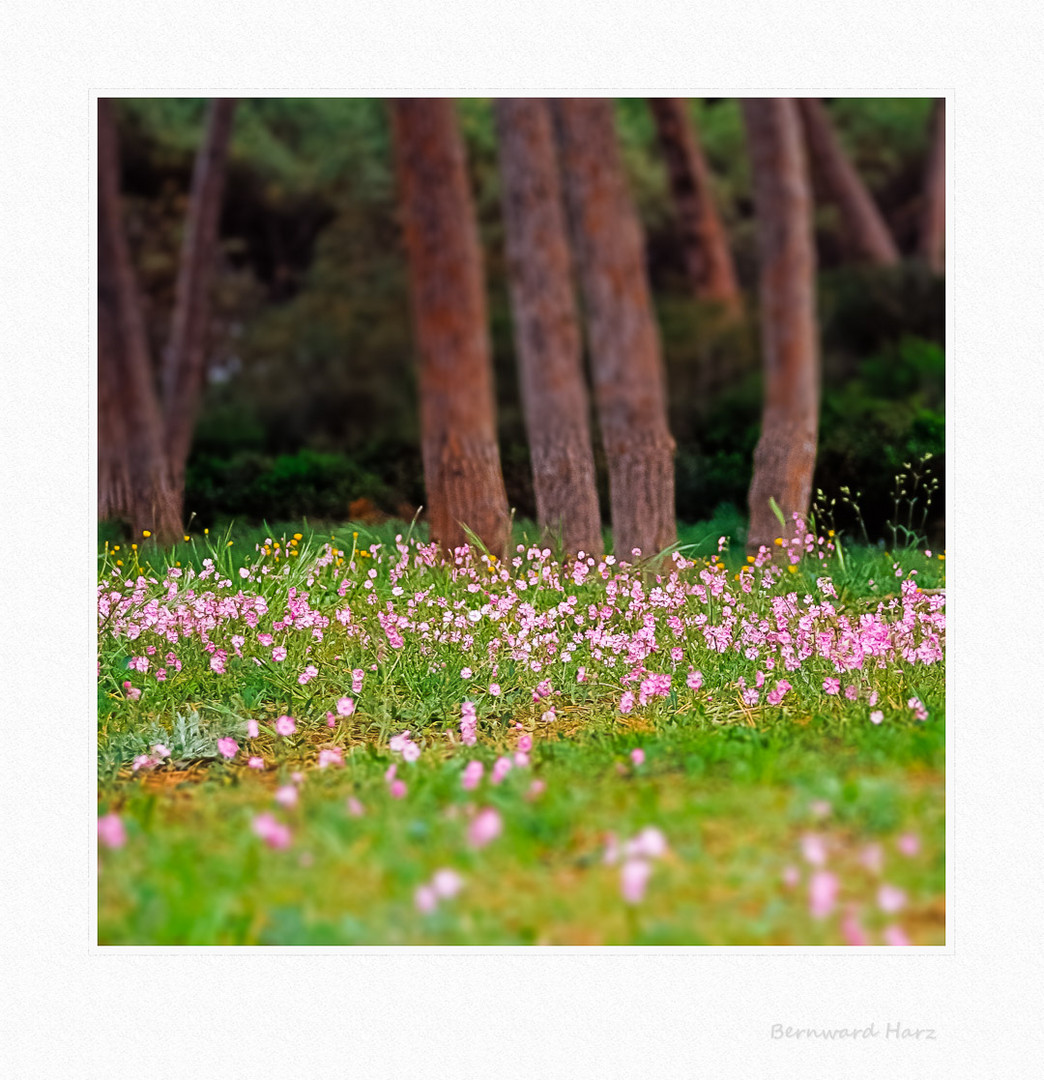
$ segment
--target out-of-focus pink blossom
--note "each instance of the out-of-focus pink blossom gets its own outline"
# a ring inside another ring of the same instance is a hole
[[[499,813],[495,808],[487,807],[479,812],[469,824],[467,836],[469,844],[476,848],[482,848],[499,836],[502,830],[502,821]]]
[[[423,914],[431,913],[436,907],[438,902],[438,897],[433,887],[429,885],[422,885],[416,889],[414,896],[414,900],[417,910]]]
[[[465,885],[463,879],[455,870],[444,868],[436,871],[431,880],[431,886],[437,896],[443,899],[453,899]]]
[[[256,756],[251,756],[248,760],[248,767],[259,770],[263,770],[265,766],[263,758]]]
[[[883,867],[883,850],[880,844],[873,843],[866,846],[860,854],[860,861],[864,867],[874,875],[879,875]]]
[[[782,878],[785,885],[789,888],[796,886],[800,879],[800,872],[798,868],[792,865],[787,865],[782,872]]]
[[[918,836],[912,833],[905,833],[898,838],[897,843],[898,850],[904,855],[908,857],[913,857],[920,851],[920,842]]]
[[[641,748],[634,748],[630,754],[630,758],[634,766],[641,766],[645,760],[645,751]]]
[[[99,841],[107,847],[114,849],[122,847],[126,842],[126,833],[124,825],[119,815],[115,813],[110,813],[98,819],[98,833]]]
[[[462,778],[461,782],[464,790],[474,790],[480,782],[484,772],[484,765],[481,761],[473,760],[468,762],[462,774]]]
[[[344,762],[342,752],[339,748],[328,748],[320,750],[318,757],[318,767],[322,769],[332,765],[337,766],[343,766]]]
[[[647,826],[632,840],[626,845],[625,852],[628,857],[635,857],[658,858],[666,854],[668,847],[666,839],[661,830],[654,826]]]
[[[284,849],[290,846],[292,835],[289,827],[275,819],[272,815],[266,812],[256,816],[253,820],[252,827],[254,832],[269,846],[275,849]]]
[[[219,752],[227,759],[231,759],[235,757],[239,749],[238,743],[232,737],[226,737],[218,740],[217,744]]]
[[[257,738],[259,735],[259,726],[256,719],[248,719],[246,723],[246,734],[248,738],[253,739]]]
[[[344,717],[352,715],[355,710],[355,702],[353,698],[345,696],[338,699],[336,706],[337,715]]]
[[[879,908],[885,913],[892,914],[902,909],[905,905],[907,897],[903,890],[888,883],[883,883],[878,890],[877,899]]]
[[[883,932],[883,938],[886,945],[902,947],[911,945],[909,938],[899,926],[895,925],[888,925]]]
[[[625,901],[630,904],[639,904],[644,897],[649,878],[652,872],[651,865],[645,860],[632,858],[623,863],[621,870],[620,883],[621,893]]]
[[[359,800],[354,796],[348,796],[346,803],[348,814],[354,817],[360,817],[364,815],[365,811],[363,806]]]
[[[274,795],[274,800],[286,807],[292,807],[296,805],[298,801],[299,795],[297,788],[292,785],[286,785],[277,789]]]
[[[865,946],[870,943],[859,921],[855,910],[849,909],[842,920],[841,929],[847,946]]]
[[[513,766],[511,759],[506,757],[501,757],[496,760],[491,771],[490,782],[495,785],[501,783]]]
[[[296,730],[296,725],[295,721],[291,716],[283,715],[278,718],[275,723],[275,732],[281,736],[287,737],[293,734]]]
[[[529,753],[533,747],[533,739],[531,734],[523,734],[518,741],[518,750],[525,753]]]
[[[827,856],[827,849],[823,837],[818,834],[808,833],[803,836],[801,842],[802,854],[806,861],[815,866],[821,866],[825,864]]]
[[[404,799],[407,793],[407,785],[400,779],[394,779],[389,786],[389,791],[392,797],[396,799]]]
[[[836,903],[839,887],[838,878],[830,871],[818,870],[811,877],[809,888],[809,910],[813,918],[822,919],[828,916],[833,910]]]

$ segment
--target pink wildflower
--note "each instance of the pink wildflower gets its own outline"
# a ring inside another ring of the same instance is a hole
[[[631,858],[642,856],[653,859],[661,857],[667,852],[668,848],[666,839],[662,831],[654,826],[647,826],[631,841],[626,845],[626,854]]]
[[[928,719],[928,714],[926,709],[918,697],[914,696],[907,701],[908,706],[914,713],[916,719],[922,721]]]
[[[526,795],[527,800],[532,801],[539,797],[546,789],[546,782],[540,778],[532,780]]]
[[[163,759],[172,756],[170,751],[164,744],[157,744],[152,747],[152,754],[158,759]]]
[[[293,718],[287,715],[283,715],[278,718],[275,723],[275,727],[276,733],[283,737],[287,737],[293,734],[296,730],[296,724]]]
[[[274,795],[274,799],[281,805],[288,808],[296,805],[298,801],[299,795],[297,788],[292,785],[285,785],[277,789]]]
[[[631,751],[630,756],[631,761],[636,767],[644,764],[645,758],[645,751],[641,748],[636,748]]]
[[[253,820],[252,827],[254,832],[272,848],[281,849],[288,847],[291,842],[291,830],[284,824],[279,822],[270,814],[266,812],[256,816]]]
[[[911,946],[910,940],[901,928],[895,925],[890,925],[884,929],[883,935],[885,943],[890,946]]]
[[[489,693],[494,696],[499,696],[501,693],[501,688],[499,684],[495,683],[491,683],[488,688]]]
[[[904,855],[908,857],[912,857],[916,855],[920,848],[920,844],[919,839],[916,834],[911,833],[907,833],[900,836],[897,841],[897,849]]]
[[[499,836],[502,830],[502,818],[496,809],[488,807],[479,812],[469,825],[467,837],[470,845],[476,848],[482,848]]]
[[[875,710],[870,713],[869,719],[872,723],[877,724],[883,723],[884,715],[882,710]]]
[[[474,790],[478,785],[484,773],[484,766],[482,762],[477,760],[472,760],[466,765],[462,775],[462,787],[466,790]]]
[[[246,725],[246,733],[248,738],[253,739],[257,738],[259,735],[259,727],[258,722],[254,719],[248,719]]]
[[[340,766],[344,764],[342,752],[339,748],[327,748],[320,751],[318,758],[318,766],[321,770],[331,765]]]
[[[849,909],[842,920],[841,929],[846,945],[858,947],[868,945],[869,941],[859,921],[855,910]]]
[[[463,878],[452,869],[444,868],[436,871],[431,880],[431,886],[438,897],[445,899],[453,899],[462,888],[464,884]]]
[[[365,811],[363,806],[359,800],[354,796],[349,796],[346,801],[347,812],[354,817],[360,817],[364,815]]]
[[[257,756],[253,756],[248,759],[248,767],[255,769],[263,770],[265,766],[263,758]]]
[[[860,856],[860,861],[865,868],[871,873],[875,875],[880,874],[883,867],[883,850],[880,844],[874,843],[866,846],[863,850]]]
[[[853,701],[857,700],[858,696],[858,688],[853,684],[846,687],[845,692],[845,696],[848,700]]]
[[[782,878],[785,885],[789,888],[793,887],[800,881],[800,872],[796,866],[788,865],[782,870]]]
[[[825,678],[822,683],[822,687],[825,693],[829,695],[838,695],[840,690],[840,679],[836,678]]]
[[[110,813],[98,819],[98,833],[99,841],[106,846],[113,849],[123,847],[126,841],[126,832],[122,821],[118,814]]]
[[[511,769],[513,767],[511,759],[506,757],[501,757],[496,760],[491,771],[490,782],[495,785],[500,783]]]
[[[877,896],[878,907],[884,912],[891,914],[902,909],[906,902],[906,895],[904,891],[892,885],[885,883],[880,886]]]
[[[407,743],[402,752],[403,760],[409,763],[416,761],[421,755],[421,749],[417,743],[411,741]]]
[[[517,751],[513,756],[513,761],[516,766],[521,767],[528,767],[530,763],[529,755],[522,751]]]
[[[827,855],[825,843],[821,835],[810,833],[803,835],[801,843],[803,856],[811,865],[820,866],[825,864]]]
[[[275,646],[272,651],[272,657],[274,661],[281,662],[287,658],[287,651],[285,647],[281,646]]]
[[[473,672],[470,667],[465,667],[461,669],[460,675],[462,679],[467,680],[471,679]]]
[[[828,871],[818,870],[812,876],[809,889],[809,907],[812,918],[821,919],[829,915],[835,906],[839,885],[837,877]]]
[[[352,691],[357,694],[361,691],[364,677],[364,673],[362,669],[354,669],[352,673]]]
[[[531,751],[533,747],[533,736],[527,733],[521,736],[518,741],[518,750],[527,753]]]
[[[427,914],[431,912],[436,908],[438,901],[438,897],[434,889],[428,885],[422,885],[416,889],[414,896],[414,900],[417,910],[423,914]]]
[[[302,685],[306,684],[312,679],[318,675],[318,669],[313,665],[308,665],[298,677],[298,683]]]
[[[394,779],[389,786],[389,791],[392,797],[396,799],[401,799],[405,797],[407,793],[407,785],[400,779]]]
[[[124,681],[122,685],[126,697],[130,700],[138,700],[141,695],[141,690],[132,686],[132,684],[128,681]]]
[[[628,714],[634,709],[635,697],[633,692],[629,690],[622,694],[619,704],[619,709],[621,713]]]
[[[546,724],[551,723],[555,720],[557,714],[554,706],[552,706],[542,713],[541,718],[542,722]]]
[[[689,689],[695,691],[700,689],[703,684],[703,677],[701,671],[690,670],[686,679],[686,684]]]
[[[401,753],[410,742],[410,732],[407,730],[397,735],[392,736],[389,742],[389,748],[394,752]]]
[[[142,769],[150,769],[158,763],[148,755],[143,754],[134,758],[132,765],[132,771],[136,772]]]
[[[232,737],[226,737],[218,740],[218,749],[222,756],[226,758],[231,759],[235,757],[239,749],[238,743]]]
[[[641,859],[628,859],[621,867],[620,887],[623,898],[628,904],[638,904],[643,898],[652,869],[649,863]]]
[[[337,714],[344,717],[352,715],[355,710],[355,704],[354,699],[347,697],[342,697],[338,699],[336,706]]]

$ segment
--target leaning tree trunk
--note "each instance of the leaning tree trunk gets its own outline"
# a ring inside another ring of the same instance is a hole
[[[495,556],[504,555],[509,531],[509,515],[496,435],[490,341],[477,225],[466,172],[464,150],[451,99],[394,99],[391,109],[405,241],[409,261],[412,307],[419,358],[422,449],[431,537],[449,551],[470,541],[464,527],[468,526]]]
[[[714,203],[708,167],[694,129],[687,116],[684,102],[677,98],[650,98],[649,102],[666,164],[687,271],[695,294],[700,299],[721,304],[730,314],[738,314],[743,304],[726,235]]]
[[[99,99],[99,204],[98,227],[99,253],[99,286],[110,291],[104,298],[110,312],[114,307],[119,347],[99,354],[99,365],[108,364],[105,376],[99,375],[100,388],[104,380],[105,392],[118,394],[116,410],[122,416],[130,487],[126,516],[136,535],[148,528],[161,543],[171,543],[181,535],[180,507],[172,485],[163,446],[163,422],[154,383],[139,292],[121,216],[119,148],[112,99]],[[112,329],[99,326],[99,347],[103,346]],[[104,400],[106,414],[112,415],[112,400]],[[106,432],[105,438],[110,446],[119,440]]]
[[[874,265],[891,266],[899,263],[899,253],[888,227],[867,188],[842,146],[821,100],[813,98],[801,98],[797,101],[811,166],[828,199],[837,205],[845,238],[854,258]]]
[[[170,338],[164,357],[163,400],[166,422],[165,443],[174,486],[180,504],[183,499],[185,472],[206,374],[206,354],[210,295],[218,253],[219,229],[229,145],[236,103],[235,99],[218,98],[211,101],[204,140],[197,154],[182,244]]]
[[[608,464],[614,551],[628,562],[635,548],[648,558],[676,541],[673,458],[675,445],[668,428],[664,368],[644,262],[644,246],[639,221],[626,186],[614,130],[612,104],[610,99],[559,99],[554,106],[585,307],[596,402]]]
[[[589,404],[582,366],[582,345],[573,291],[565,217],[549,106],[544,98],[497,99],[495,105],[508,268],[521,393],[531,455],[538,524],[544,531],[559,534],[566,552],[602,553],[602,535],[589,421]]]
[[[743,99],[743,111],[752,166],[761,265],[760,296],[764,367],[764,405],[761,435],[755,451],[753,478],[749,494],[750,522],[747,545],[750,552],[793,530],[792,513],[807,516],[816,456],[820,384],[815,302],[815,261],[810,190],[797,106],[793,98]],[[788,523],[782,530],[769,501],[774,498]]]
[[[919,253],[935,273],[941,275],[945,268],[945,144],[946,138],[945,99],[936,99],[931,120],[931,143],[925,171],[923,207],[919,240]]]

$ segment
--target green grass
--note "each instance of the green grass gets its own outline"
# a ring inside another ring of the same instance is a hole
[[[833,670],[810,661],[789,676],[794,688],[782,707],[746,707],[725,687],[754,669],[741,654],[711,652],[690,641],[685,648],[708,685],[693,693],[677,678],[669,695],[621,715],[618,689],[556,681],[556,717],[545,723],[531,690],[540,675],[501,660],[499,698],[484,692],[491,676],[478,668],[492,628],[476,628],[474,679],[460,677],[461,647],[436,645],[427,656],[411,636],[400,650],[389,649],[375,622],[357,638],[342,637],[333,619],[320,642],[291,634],[286,666],[229,656],[227,674],[212,673],[202,648],[183,639],[176,647],[184,669],[162,682],[130,672],[143,695],[131,701],[122,692],[128,661],[148,638],[101,633],[99,655],[99,814],[118,813],[128,833],[123,847],[99,849],[99,942],[110,944],[596,944],[816,945],[844,943],[840,920],[851,907],[874,945],[887,924],[899,924],[912,944],[944,943],[944,706],[942,665],[892,664],[867,676],[888,716],[880,726],[868,721],[869,705],[825,695],[818,683]],[[356,577],[376,568],[375,593],[398,604],[419,589],[474,604],[474,594],[440,570],[411,571],[400,581],[406,595],[393,599],[386,552],[409,526],[295,525],[196,538],[171,553],[102,551],[100,580],[119,582],[141,556],[144,567],[200,567],[210,557],[239,588],[239,566],[274,562],[253,548],[267,539],[302,534],[285,576],[259,575],[249,586],[268,598],[267,625],[285,606],[288,588],[311,589],[313,610],[330,612],[340,600],[315,562],[325,541],[344,551],[381,542],[375,559],[357,558]],[[812,592],[823,574],[834,579],[838,608],[855,616],[898,594],[895,561],[925,589],[942,588],[945,563],[920,551],[889,552],[856,548],[784,574],[771,594]],[[663,831],[670,851],[656,860],[642,902],[628,905],[620,894],[620,866],[604,862],[607,833],[624,843],[648,825]],[[830,917],[813,919],[808,908],[809,865],[801,855],[802,836],[824,837],[841,892]],[[415,907],[415,892],[447,866],[465,879],[460,893],[426,914]],[[469,816],[485,806],[499,811],[504,832],[480,850],[467,843]],[[289,826],[293,840],[284,850],[266,847],[250,826],[265,811]],[[513,768],[498,786],[488,779],[495,759],[513,754],[523,733],[535,738],[528,766]],[[367,670],[354,715],[325,721],[356,667]],[[478,744],[469,749],[459,743],[460,701],[478,701]],[[423,750],[418,762],[406,763],[388,749],[389,737],[407,728]],[[879,911],[876,888],[885,881],[904,890],[906,905],[896,915]],[[130,763],[159,741],[172,752],[162,766],[133,772]],[[486,775],[474,792],[460,785],[464,761],[482,760]],[[409,788],[405,799],[392,798],[384,774],[392,762]],[[881,844],[885,862],[878,878],[859,858],[871,844]],[[316,768],[318,749],[342,747],[345,767]],[[598,580],[564,590],[581,594],[579,611],[605,591]],[[285,739],[267,729],[284,712],[296,717],[298,731]],[[740,551],[722,554],[730,584],[747,561]],[[230,763],[216,751],[219,737],[235,737],[242,749]],[[525,593],[542,612],[560,597],[545,587]],[[279,806],[273,793],[284,785],[298,787],[297,806]],[[920,837],[916,855],[900,854],[896,841],[907,832]],[[303,687],[291,677],[312,659],[320,674]],[[705,541],[706,527],[681,538],[692,556]],[[918,722],[904,705],[916,693],[930,715]],[[247,747],[267,763],[263,773],[245,766]],[[782,883],[788,865],[800,869],[798,885]],[[243,736],[249,718],[262,725],[256,740]],[[366,808],[361,818],[347,812],[349,795]],[[361,599],[354,608],[356,623],[368,613]],[[646,754],[640,766],[629,759],[636,747]]]

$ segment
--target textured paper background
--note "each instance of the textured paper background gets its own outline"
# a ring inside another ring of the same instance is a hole
[[[1044,100],[1039,74],[1044,18],[1027,3],[731,3],[548,2],[235,4],[7,3],[0,32],[3,126],[0,130],[3,455],[6,520],[2,612],[0,956],[0,1072],[15,1078],[99,1077],[728,1077],[1031,1076],[1042,1055],[1037,941],[1041,843],[1041,718],[1036,703],[1043,596],[1036,542],[1041,524],[1041,176]],[[950,943],[944,951],[778,950],[98,950],[94,941],[94,517],[91,193],[95,94],[615,94],[946,94],[949,98],[948,542],[949,630]],[[935,1042],[812,1043],[771,1040],[771,1025],[831,1027],[891,1023],[936,1030]]]

